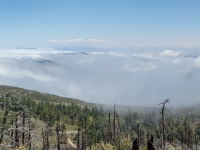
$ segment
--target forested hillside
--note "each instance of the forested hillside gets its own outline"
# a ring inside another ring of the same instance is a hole
[[[93,150],[97,149],[108,150],[112,149],[119,150],[131,150],[176,149],[194,149],[196,150],[200,148],[199,144],[200,136],[200,110],[198,106],[194,107],[183,107],[175,108],[169,105],[170,101],[166,100],[156,107],[141,107],[137,108],[131,107],[122,107],[118,110],[119,106],[105,107],[102,105],[97,105],[88,103],[78,100],[69,98],[65,98],[54,95],[41,93],[36,91],[27,90],[19,88],[6,86],[0,86],[0,91],[1,95],[0,100],[1,107],[0,116],[0,149],[39,149],[43,150],[58,149],[58,150],[71,149],[84,150],[89,149]]]

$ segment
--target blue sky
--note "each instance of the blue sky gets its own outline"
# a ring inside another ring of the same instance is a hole
[[[112,103],[131,105],[156,105],[165,99],[171,99],[173,105],[180,105],[195,104],[199,102],[200,96],[198,89],[200,89],[200,9],[200,0],[91,0],[0,0],[0,85],[11,85],[69,97],[77,98],[86,101],[104,103]]]
[[[68,46],[73,45],[99,47],[152,47],[156,46],[179,47],[200,47],[200,21],[199,17],[200,13],[200,0],[122,0],[51,0],[1,0],[0,5],[0,47],[43,47]]]

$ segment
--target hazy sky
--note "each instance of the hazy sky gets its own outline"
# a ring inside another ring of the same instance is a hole
[[[188,104],[194,104],[200,100],[200,96],[199,92],[200,86],[200,16],[200,0],[0,0],[0,84],[17,86],[79,99],[91,102],[96,102],[110,104],[115,103],[129,105],[156,105],[169,97],[173,105]]]
[[[0,47],[49,47],[74,45],[87,46],[114,47],[125,47],[140,46],[144,47],[155,46],[186,47],[195,47],[200,46],[200,21],[199,17],[200,13],[200,0],[0,0]]]

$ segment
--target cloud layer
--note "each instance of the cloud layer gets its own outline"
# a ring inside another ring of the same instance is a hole
[[[78,38],[78,39],[62,40],[48,40],[46,41],[47,43],[48,44],[56,46],[57,44],[57,46],[61,46],[65,45],[63,46],[77,44],[86,46],[89,45],[96,45],[96,46],[104,44],[104,46],[107,45],[107,46],[113,42],[109,41],[109,42],[106,40],[98,39],[94,38],[85,40],[87,39],[84,39]]]
[[[151,48],[143,50],[144,49],[111,49],[75,50],[40,49],[0,49],[0,84],[17,86],[30,89],[38,90],[42,92],[54,93],[63,96],[72,97],[91,102],[111,104],[115,102],[118,104],[127,105],[156,105],[167,98],[171,99],[171,103],[174,105],[185,105],[198,103],[200,99],[200,94],[198,90],[200,87],[200,82],[199,78],[200,72],[200,49],[179,49],[173,50],[169,49],[163,50],[155,49]],[[95,39],[91,39],[90,42],[99,42]],[[101,42],[107,42],[102,40]]]

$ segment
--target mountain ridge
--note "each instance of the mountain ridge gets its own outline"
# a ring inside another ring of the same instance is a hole
[[[99,105],[95,103],[86,102],[78,99],[67,97],[59,96],[55,94],[45,93],[35,90],[32,90],[19,87],[4,85],[0,85],[0,94],[3,94],[4,92],[9,93],[7,92],[13,91],[17,92],[20,95],[25,95],[32,98],[32,99],[37,100],[46,101],[46,100],[50,102],[62,103],[65,102],[63,103],[70,102],[70,103],[73,102],[82,104],[93,105]]]

